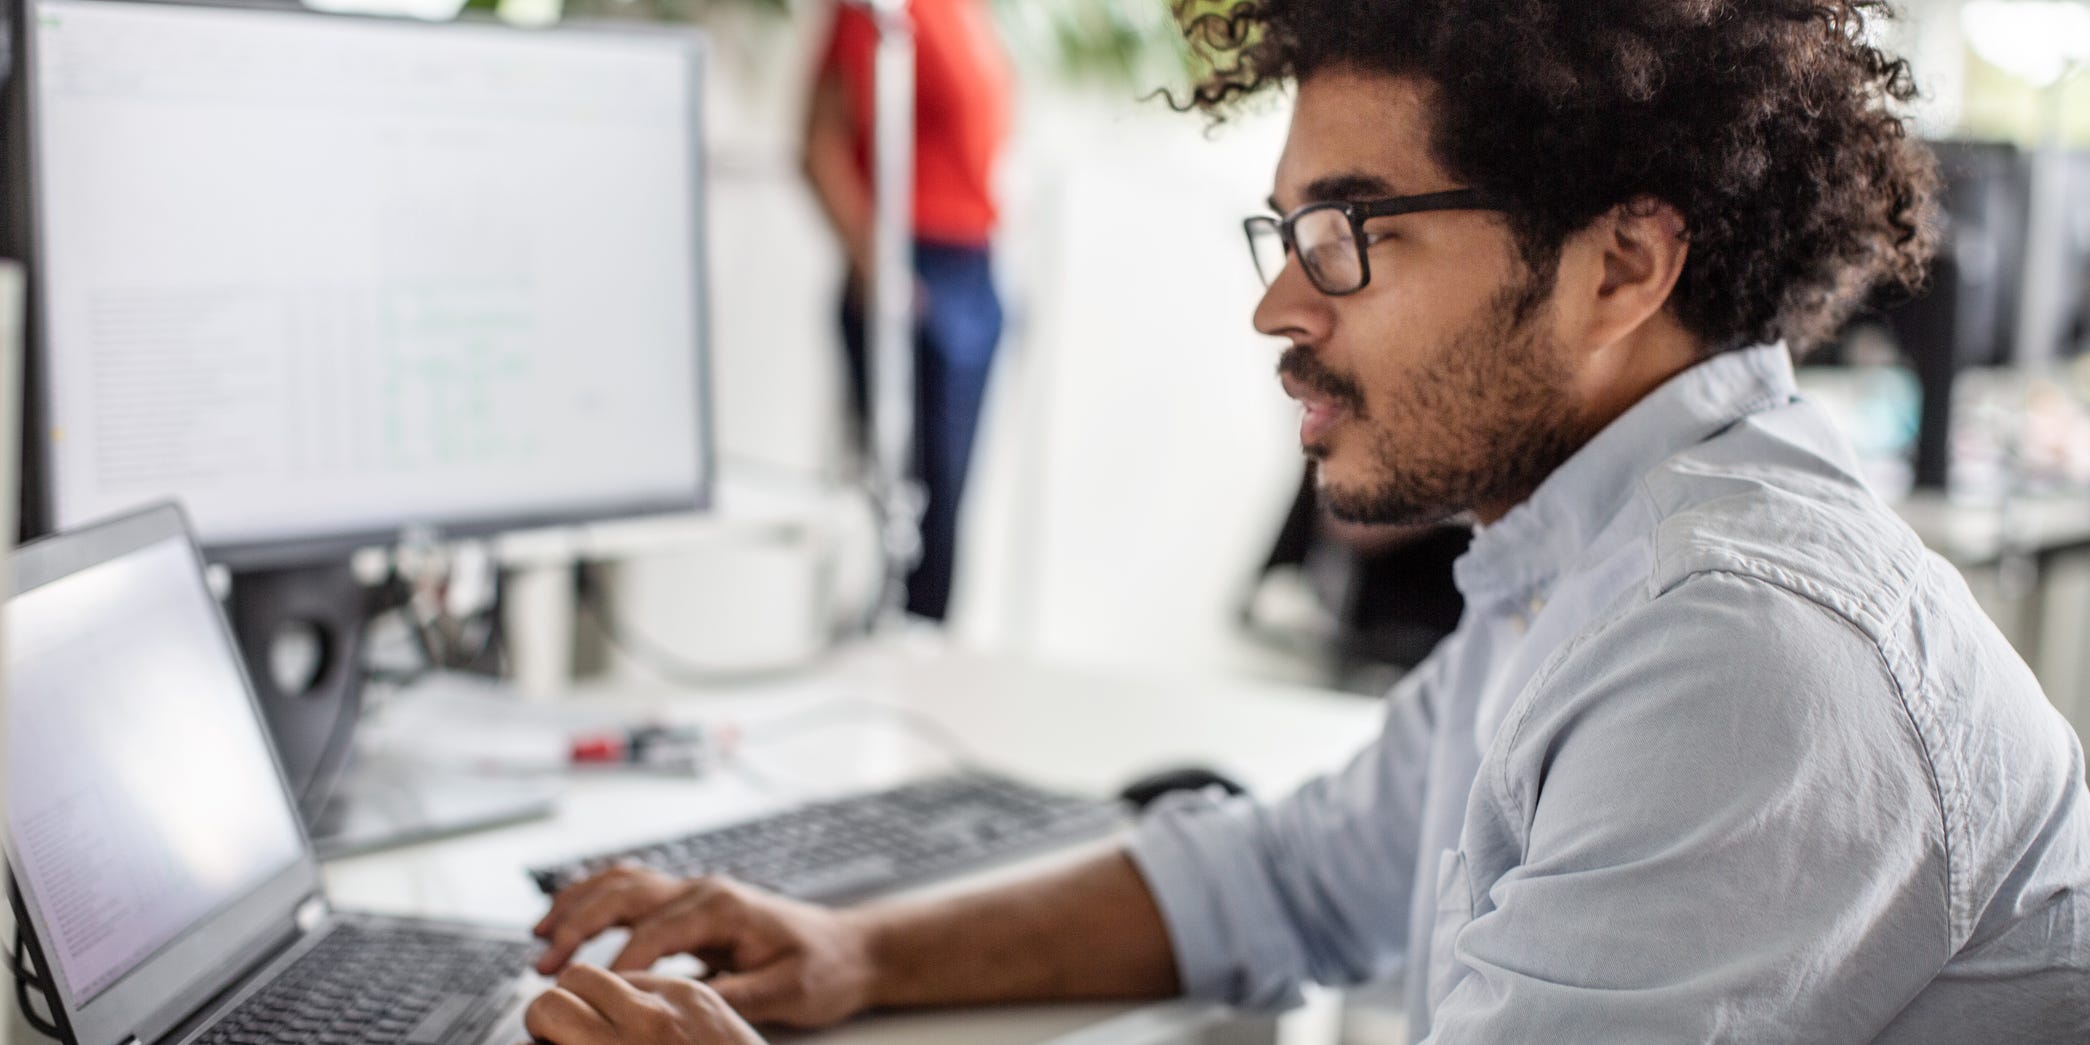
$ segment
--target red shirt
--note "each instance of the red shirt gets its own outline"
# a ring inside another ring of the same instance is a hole
[[[991,238],[997,214],[990,183],[993,164],[1008,134],[1012,76],[983,0],[908,0],[916,44],[916,119],[914,229],[921,239],[982,246]],[[839,76],[849,96],[856,137],[856,164],[869,182],[876,28],[867,10],[848,4],[839,4],[820,72]]]

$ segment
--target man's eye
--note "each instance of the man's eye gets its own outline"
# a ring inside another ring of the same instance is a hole
[[[1339,261],[1349,254],[1348,245],[1343,243],[1321,243],[1309,247],[1306,252],[1308,256],[1306,260],[1317,265],[1325,265]]]
[[[1376,232],[1366,231],[1363,235],[1363,242],[1365,246],[1369,247],[1396,238],[1392,232]]]

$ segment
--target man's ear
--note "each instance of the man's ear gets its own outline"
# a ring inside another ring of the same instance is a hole
[[[1640,197],[1619,206],[1601,218],[1584,234],[1594,236],[1592,247],[1601,254],[1601,274],[1589,303],[1588,344],[1599,347],[1617,343],[1638,329],[1666,305],[1688,256],[1689,242],[1685,219],[1674,206],[1652,197]]]

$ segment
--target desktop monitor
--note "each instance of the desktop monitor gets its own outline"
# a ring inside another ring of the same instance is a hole
[[[2090,152],[2076,151],[2066,154],[2062,163],[2063,190],[2058,193],[2061,211],[2057,218],[2061,227],[2055,261],[2060,271],[2054,283],[2056,292],[2052,305],[2054,312],[2049,328],[2057,339],[2056,350],[2059,358],[2072,358],[2090,350]]]
[[[1965,368],[2001,365],[2009,360],[2016,335],[2027,232],[2029,173],[2022,151],[2005,142],[1937,141],[1928,143],[1938,159],[1943,236],[1924,289],[1913,298],[1878,302],[1880,316],[1916,372],[1923,393],[1914,464],[1916,484],[1936,489],[1946,486],[1950,455],[1953,389],[1957,374]]]
[[[42,524],[62,529],[171,496],[182,500],[209,555],[236,565],[331,558],[418,525],[454,535],[701,505],[710,471],[701,393],[703,323],[697,48],[690,34],[517,29],[338,17],[286,9],[96,0],[33,0],[27,69],[38,313]]]
[[[22,0],[15,31],[19,62],[8,110],[10,238],[31,264],[31,414],[26,529],[63,529],[170,497],[184,504],[207,556],[232,568],[234,623],[294,783],[326,776],[347,707],[278,691],[269,662],[273,623],[293,619],[330,625],[314,692],[353,692],[364,605],[346,564],[351,550],[415,533],[455,536],[705,506],[710,484],[701,131],[702,38],[690,29],[517,28],[317,14],[291,4]]]
[[[1966,368],[2005,366],[2017,359],[2027,285],[2043,273],[2039,266],[2053,266],[2051,315],[2039,317],[2055,343],[2043,347],[2058,359],[2070,359],[2089,348],[2090,328],[2090,153],[2077,151],[2058,156],[2057,171],[2065,186],[2057,195],[2061,211],[2052,217],[2060,226],[2050,257],[2027,257],[2033,246],[2030,223],[2034,158],[2008,142],[1939,141],[1928,143],[1939,160],[1943,237],[1923,292],[1911,299],[1880,302],[1880,315],[1914,368],[1923,389],[1922,415],[1917,439],[1915,468],[1917,484],[1938,489],[1947,486],[1951,440],[1953,389],[1957,375]]]

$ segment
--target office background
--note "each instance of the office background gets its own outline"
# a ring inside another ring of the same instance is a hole
[[[1271,377],[1276,351],[1248,325],[1259,288],[1243,254],[1237,218],[1260,209],[1285,127],[1283,98],[1216,129],[1139,94],[1166,74],[1167,48],[1132,48],[1134,72],[1098,74],[1037,41],[1052,31],[1023,23],[1025,4],[997,6],[1022,72],[1015,140],[1001,170],[1005,225],[996,247],[1010,319],[976,457],[950,629],[968,643],[1079,665],[1324,680],[1329,667],[1310,638],[1329,625],[1310,578],[1260,573],[1299,480],[1294,411]],[[818,8],[718,2],[698,13],[718,44],[709,113],[714,171],[711,238],[716,296],[714,358],[721,471],[725,479],[779,486],[846,472],[841,375],[830,304],[841,260],[796,167],[798,116],[822,20]],[[618,601],[632,621],[697,659],[786,657],[809,643],[785,635],[809,618],[796,605],[752,614],[728,592],[765,575],[809,596],[829,582],[784,550],[760,560],[697,537],[627,564]],[[1892,31],[1926,91],[1915,118],[1920,135],[2037,145],[2049,95],[2025,81],[2023,63],[1970,35],[1987,30],[1985,9],[1955,0],[1915,0]],[[2064,554],[2042,564],[2047,613],[2036,623],[2021,611],[2022,594],[1993,562],[1972,562],[1968,573],[2002,623],[2062,638],[2090,628],[2090,574]],[[1907,400],[1883,403],[1871,368],[1819,369],[1808,384],[1844,408],[1862,442],[1868,418],[1889,410],[1887,457],[1912,457]],[[2041,668],[2056,699],[2083,728],[2090,666],[2073,655],[2080,643],[2045,642]],[[872,570],[865,522],[821,553],[839,555],[830,606],[858,597]],[[2090,77],[2074,76],[2059,89],[2066,147],[2090,150]],[[1110,33],[1167,33],[1166,18],[1138,16],[1139,5],[1093,5],[1123,16]],[[1889,350],[1885,398],[1905,397],[1912,378]],[[1909,477],[1887,467],[1881,485],[1898,490]],[[2065,485],[2041,496],[2066,501],[2085,492]]]

